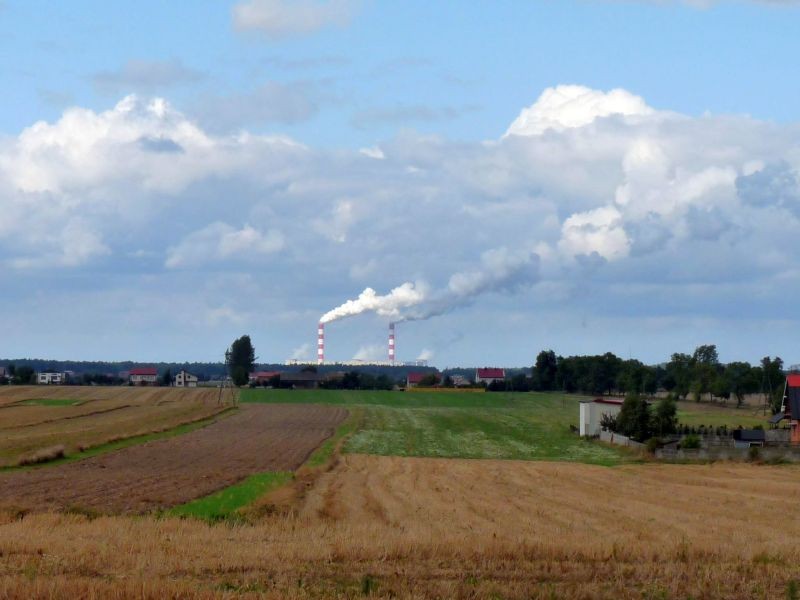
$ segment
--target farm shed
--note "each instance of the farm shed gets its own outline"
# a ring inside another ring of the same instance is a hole
[[[587,436],[592,437],[600,435],[601,427],[601,420],[603,415],[617,416],[622,408],[623,400],[614,398],[598,398],[588,401],[581,401],[579,412],[580,419],[579,432],[580,436]]]
[[[790,439],[792,443],[800,443],[800,374],[789,374],[786,379],[785,390],[781,412],[789,422],[790,426]]]
[[[198,383],[198,377],[182,369],[175,377],[175,387],[197,387]]]
[[[412,372],[407,374],[406,381],[406,387],[409,388],[416,387],[422,380],[426,375],[423,373]]]
[[[282,386],[286,386],[298,389],[315,389],[319,387],[319,383],[326,378],[314,372],[301,371],[293,373],[287,372],[280,373],[280,378]]]
[[[496,381],[505,381],[505,370],[501,368],[478,368],[476,371],[476,375],[475,382],[479,384],[484,382],[487,386]]]
[[[734,447],[738,448],[761,447],[765,446],[765,431],[760,429],[737,429],[733,431]]]
[[[158,373],[156,368],[136,368],[129,371],[129,381],[134,385],[154,385],[157,383]]]

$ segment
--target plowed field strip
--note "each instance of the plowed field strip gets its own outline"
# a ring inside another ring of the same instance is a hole
[[[241,413],[182,436],[153,442],[50,469],[0,474],[0,505],[23,507],[39,510],[64,508],[75,505],[107,512],[141,512],[180,504],[233,484],[256,472],[293,470],[300,466],[314,449],[334,432],[336,426],[346,418],[348,411],[337,407],[288,405],[244,406]]]

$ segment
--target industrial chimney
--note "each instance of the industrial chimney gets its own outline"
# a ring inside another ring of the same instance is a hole
[[[324,363],[324,347],[325,343],[324,338],[324,323],[320,322],[318,326],[318,340],[317,359],[317,363],[321,365]]]
[[[391,322],[389,325],[388,353],[389,362],[394,365],[395,361],[395,323]]]

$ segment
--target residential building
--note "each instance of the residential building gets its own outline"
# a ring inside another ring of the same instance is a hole
[[[157,369],[153,368],[137,368],[129,370],[129,382],[134,385],[157,385],[158,374]]]
[[[426,375],[423,373],[412,372],[407,374],[406,383],[406,388],[412,388],[417,386],[422,380]]]
[[[249,383],[260,386],[269,384],[272,379],[273,381],[275,377],[280,377],[282,372],[276,371],[258,371],[250,374],[249,377]]]
[[[579,412],[580,419],[579,432],[580,436],[594,437],[599,435],[601,431],[601,422],[603,415],[617,416],[621,410],[624,400],[616,398],[597,398],[590,401],[581,401]]]
[[[478,368],[476,371],[476,375],[475,382],[478,384],[485,383],[487,386],[496,381],[505,381],[505,370],[500,368]]]
[[[470,385],[471,382],[465,377],[462,375],[454,374],[456,375],[451,375],[451,379],[455,387],[464,387]]]
[[[781,412],[770,421],[776,424],[784,419],[789,422],[790,430],[790,441],[793,443],[800,443],[800,374],[792,373],[787,375]]]
[[[68,373],[60,372],[44,371],[37,374],[37,383],[41,385],[60,385],[66,382]]]
[[[177,387],[197,387],[198,383],[198,377],[182,369],[175,377],[174,384]]]
[[[315,372],[303,371],[299,372],[283,372],[279,374],[280,376],[281,385],[297,389],[314,389],[319,387],[320,382],[325,381],[326,377]]]

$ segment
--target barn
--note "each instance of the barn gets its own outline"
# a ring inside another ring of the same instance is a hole
[[[496,381],[500,381],[501,382],[505,380],[505,370],[501,368],[478,368],[476,371],[476,375],[475,380],[477,384],[485,383],[487,386]]]

